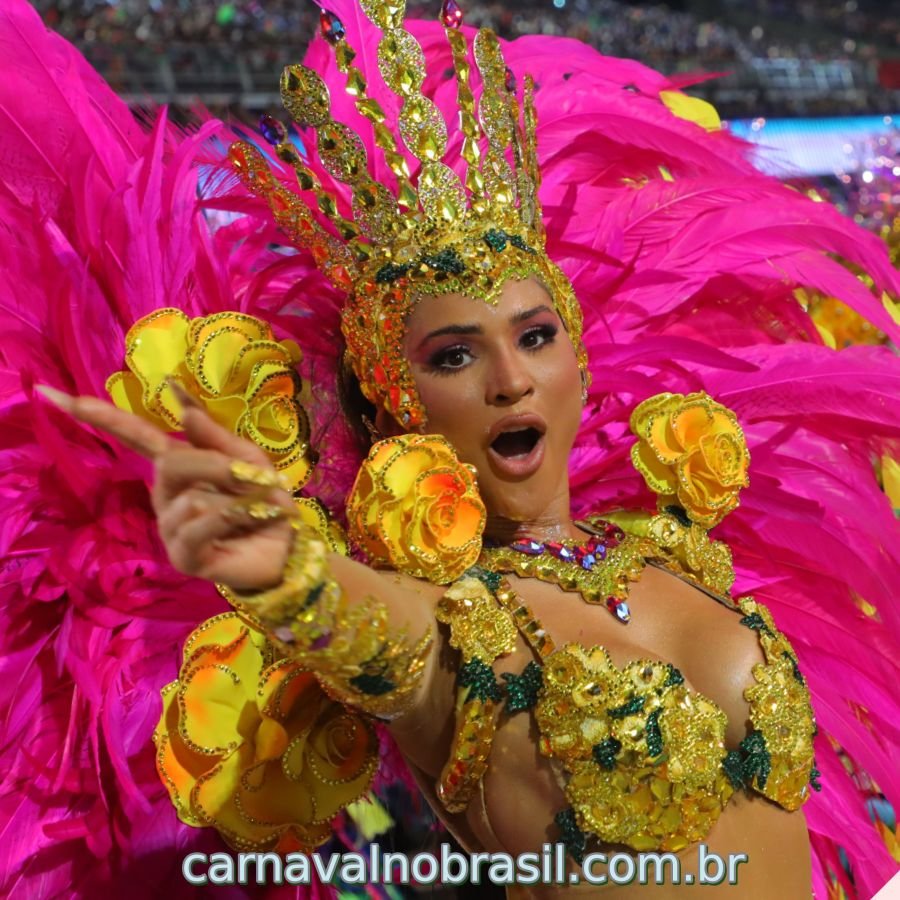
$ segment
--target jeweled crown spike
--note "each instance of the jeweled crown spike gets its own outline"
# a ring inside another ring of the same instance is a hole
[[[280,81],[284,107],[303,133],[304,154],[291,142],[286,126],[270,115],[260,119],[260,131],[280,161],[294,171],[298,192],[273,175],[262,152],[248,142],[234,145],[231,160],[248,189],[267,200],[277,223],[298,245],[309,249],[324,274],[350,297],[341,316],[348,356],[366,396],[389,410],[404,425],[417,426],[425,416],[401,347],[404,318],[415,296],[459,292],[494,303],[507,279],[537,275],[548,287],[584,366],[580,309],[566,277],[546,257],[537,193],[538,179],[532,82],[526,77],[523,95],[524,120],[517,98],[516,78],[506,64],[498,38],[486,28],[477,33],[471,47],[461,27],[463,14],[455,0],[444,0],[440,15],[450,46],[457,86],[458,123],[447,123],[426,85],[427,61],[419,41],[404,27],[406,0],[358,0],[363,13],[381,32],[376,57],[380,77],[393,96],[380,103],[375,72],[359,69],[342,20],[326,9],[320,15],[321,36],[331,46],[338,71],[345,77],[344,89],[373,131],[368,145],[354,130],[332,117],[332,97],[323,76],[302,65],[287,66]],[[472,55],[483,84],[477,103],[471,87]],[[396,183],[370,157],[374,146]],[[396,123],[388,122],[387,105],[399,107]],[[450,140],[450,128],[463,138],[457,145]],[[448,159],[449,147],[457,146],[458,158]]]
[[[440,14],[440,18],[442,22],[446,27],[456,29],[461,27],[463,20],[463,12],[455,0],[443,0]]]
[[[336,15],[322,8],[320,15],[320,31],[322,35],[330,44],[335,45],[345,36],[345,30],[343,24]]]

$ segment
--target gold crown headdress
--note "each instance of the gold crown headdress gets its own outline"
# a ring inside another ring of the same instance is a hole
[[[535,139],[536,124],[532,78],[524,79],[523,115],[516,97],[516,79],[505,63],[497,36],[488,28],[478,31],[473,42],[474,59],[483,83],[477,104],[470,83],[469,47],[460,27],[462,15],[453,0],[445,0],[440,14],[450,45],[456,78],[463,178],[444,163],[448,144],[448,127],[436,104],[422,93],[427,63],[420,43],[402,26],[406,0],[358,0],[364,13],[382,32],[377,54],[380,76],[401,103],[397,126],[404,146],[420,164],[415,182],[380,104],[372,97],[366,75],[353,64],[356,54],[346,40],[344,26],[335,15],[322,10],[322,34],[334,49],[337,64],[358,112],[372,124],[375,141],[396,181],[396,193],[374,180],[367,167],[367,152],[357,133],[331,117],[329,88],[317,73],[300,64],[286,67],[280,85],[284,106],[297,125],[315,128],[317,152],[325,172],[352,191],[352,220],[347,218],[294,146],[283,124],[266,115],[260,123],[264,138],[274,145],[276,156],[294,169],[300,191],[311,196],[308,202],[273,176],[262,153],[248,142],[235,143],[229,157],[247,188],[267,200],[277,223],[298,246],[308,249],[327,278],[350,297],[341,315],[348,359],[368,400],[387,409],[401,425],[414,430],[426,420],[402,347],[405,318],[417,296],[458,293],[495,303],[507,279],[537,275],[547,286],[585,372],[581,311],[568,279],[547,257],[537,192],[540,182]]]

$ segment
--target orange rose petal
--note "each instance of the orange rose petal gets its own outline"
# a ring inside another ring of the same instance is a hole
[[[250,721],[246,715],[256,687],[255,679],[249,684],[237,680],[231,672],[215,667],[194,668],[182,681],[182,687],[179,693],[181,729],[186,740],[207,752],[220,753],[238,741],[258,724],[258,714],[255,721]]]
[[[171,431],[171,424],[144,405],[144,388],[140,380],[131,371],[121,371],[114,373],[108,378],[105,387],[115,405],[119,408],[137,415],[151,422],[166,431]]]
[[[236,379],[237,383],[246,385],[244,393],[248,401],[255,402],[278,395],[282,395],[289,398],[294,395],[295,385],[291,372],[284,364],[274,360],[256,363],[251,376],[248,380],[242,379]]]
[[[669,415],[658,415],[651,420],[647,437],[647,444],[657,456],[660,462],[667,464],[675,464],[685,452],[678,435],[673,429]]]
[[[203,402],[210,417],[218,424],[230,431],[237,430],[238,423],[247,412],[247,404],[242,396],[232,396],[204,398]]]
[[[212,315],[194,320],[189,336],[190,343],[195,348],[205,342],[213,335],[223,329],[227,329],[241,334],[245,342],[271,340],[273,336],[270,325],[263,320],[246,314],[234,312],[226,312]]]
[[[374,479],[376,473],[381,470],[390,458],[396,453],[404,447],[403,442],[396,438],[390,438],[378,442],[370,449],[370,453],[365,465]]]
[[[483,526],[485,512],[483,505],[464,498],[456,507],[456,521],[451,531],[445,535],[444,541],[449,547],[457,548],[462,546],[475,538],[480,532]]]
[[[253,791],[241,790],[239,794],[240,807],[246,815],[274,827],[295,824],[302,825],[310,823],[316,818],[323,818],[317,812],[312,793],[304,780],[298,781],[287,778],[279,761],[274,761],[266,765],[260,788]]]
[[[686,451],[696,447],[703,435],[708,432],[713,422],[713,416],[706,403],[696,402],[694,403],[687,403],[671,417],[671,427],[676,439]]]
[[[264,717],[260,723],[255,735],[255,756],[258,761],[278,759],[283,754],[289,743],[288,733],[282,724],[274,719]]]
[[[244,332],[238,332],[219,327],[203,339],[195,349],[195,376],[214,395],[229,393],[232,377],[234,360],[248,340]]]
[[[193,791],[192,802],[195,811],[233,840],[236,837],[263,847],[278,837],[278,830],[252,824],[234,802],[236,798],[247,793],[241,786],[241,779],[244,771],[253,765],[252,751],[233,754],[213,770],[210,777],[198,782]]]
[[[311,724],[315,718],[325,697],[324,693],[314,675],[293,661],[283,660],[272,667],[272,677],[267,677],[260,690],[258,702],[266,714],[278,719],[293,733]]]
[[[185,663],[198,664],[202,662],[223,661],[231,661],[239,653],[252,652],[255,648],[258,659],[262,660],[261,649],[266,643],[262,634],[251,629],[237,614],[231,612],[219,615],[205,621],[189,635],[183,649],[183,658]]]
[[[293,455],[286,460],[276,462],[276,469],[289,483],[293,492],[305,486],[314,468],[314,462],[305,451]]]
[[[289,352],[276,341],[248,341],[241,349],[233,362],[232,381],[236,384],[248,384],[248,395],[256,392],[267,376],[276,371],[286,371],[292,364]],[[265,386],[267,392],[276,389]],[[293,385],[288,391],[293,394]]]
[[[445,469],[427,472],[416,481],[416,490],[418,495],[428,497],[437,497],[447,493],[461,495],[464,490],[464,486],[460,478],[454,473]]]
[[[129,350],[125,357],[127,365],[143,384],[146,403],[167,375],[182,369],[187,345],[187,338],[190,321],[182,311],[171,308],[156,311],[135,323],[128,332],[125,343]]]
[[[381,483],[395,498],[402,499],[408,496],[417,479],[423,471],[430,469],[435,464],[434,454],[426,448],[414,447],[404,451],[388,462],[381,474]]]
[[[643,441],[640,441],[632,447],[632,461],[636,469],[642,474],[651,490],[661,494],[674,494],[678,486],[678,481],[672,468],[661,462],[655,452]]]

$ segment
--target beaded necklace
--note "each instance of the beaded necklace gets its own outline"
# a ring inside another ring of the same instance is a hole
[[[630,611],[627,601],[628,583],[640,576],[647,556],[653,556],[654,546],[645,539],[626,535],[619,526],[595,517],[575,523],[592,535],[586,543],[571,541],[541,541],[525,538],[506,546],[484,546],[478,564],[490,572],[501,573],[513,572],[522,577],[530,577],[556,584],[565,591],[578,593],[590,604],[603,605],[619,621],[626,625],[630,620]]]

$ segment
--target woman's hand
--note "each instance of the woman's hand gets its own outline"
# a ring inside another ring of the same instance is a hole
[[[42,385],[37,388],[50,401],[83,422],[106,432],[154,462],[154,483],[151,496],[159,529],[172,565],[183,573],[227,585],[235,591],[256,592],[279,585],[291,542],[290,516],[294,507],[288,491],[281,487],[278,474],[260,447],[229,432],[213,421],[202,406],[174,382],[170,382],[183,407],[182,423],[187,442],[176,440],[146,421],[94,396],[75,397]]]

